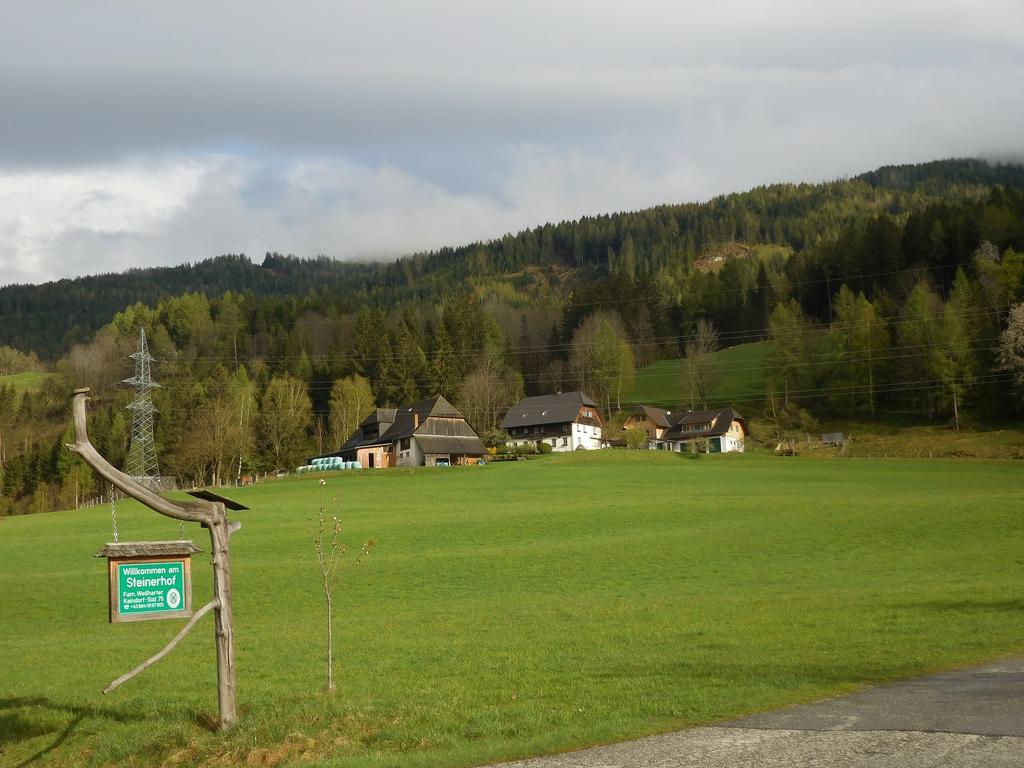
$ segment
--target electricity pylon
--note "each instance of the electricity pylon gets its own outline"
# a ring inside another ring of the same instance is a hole
[[[129,356],[135,360],[135,376],[123,381],[136,389],[136,396],[126,408],[132,412],[132,429],[130,446],[126,463],[126,472],[138,482],[148,487],[154,487],[159,479],[159,470],[154,437],[154,420],[153,415],[156,411],[151,398],[152,390],[160,386],[152,380],[150,363],[154,360],[149,353],[144,329],[140,328],[138,351]]]

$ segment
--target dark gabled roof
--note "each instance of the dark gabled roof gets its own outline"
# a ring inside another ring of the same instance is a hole
[[[584,393],[577,391],[552,395],[546,395],[524,398],[507,412],[501,424],[502,429],[526,426],[537,426],[573,422],[577,417],[580,407],[586,405],[596,409],[597,405],[594,400]]]
[[[338,451],[332,454],[325,454],[325,457],[338,456],[361,447],[384,444],[386,441],[380,437],[364,438],[362,428],[360,425],[341,446]]]
[[[392,442],[416,434],[429,417],[456,418],[463,418],[462,414],[441,395],[397,408],[394,423],[381,438],[381,442]]]
[[[390,424],[394,422],[396,413],[396,409],[392,408],[378,408],[373,411],[359,423],[359,427],[363,427],[384,424]]]
[[[479,437],[426,435],[416,434],[414,439],[425,454],[447,454],[484,455],[488,452]]]
[[[363,434],[364,428],[376,426],[383,427],[385,433],[395,421],[397,408],[377,408],[372,411],[360,422],[358,426],[336,452],[325,454],[319,458],[337,457],[361,447],[384,444],[388,442],[381,437],[364,438]]]
[[[669,430],[664,434],[664,439],[670,440],[687,439],[701,437],[715,437],[725,434],[734,420],[739,421],[745,433],[746,431],[745,419],[732,408],[728,407],[723,409],[684,412]],[[706,423],[711,426],[703,427]]]
[[[427,421],[430,417],[463,419],[462,414],[448,401],[442,396],[438,395],[415,403],[397,408],[379,408],[369,414],[336,452],[326,456],[336,456],[365,447],[390,444],[398,440],[415,435],[419,436]],[[364,438],[363,428],[377,425],[388,425],[381,435]]]
[[[643,413],[654,423],[659,427],[668,428],[674,425],[674,420],[679,414],[674,414],[670,411],[663,409],[644,405],[640,405],[634,409],[633,414],[636,415]]]

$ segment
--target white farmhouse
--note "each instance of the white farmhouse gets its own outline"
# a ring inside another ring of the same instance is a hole
[[[559,452],[600,448],[604,446],[603,436],[604,420],[594,400],[582,392],[576,391],[566,393],[529,397],[522,400],[508,411],[500,427],[509,434],[509,445],[522,447],[542,442],[551,446],[553,450]]]

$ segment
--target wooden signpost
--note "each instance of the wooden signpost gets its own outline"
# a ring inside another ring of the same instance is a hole
[[[75,436],[75,442],[66,447],[79,455],[99,475],[126,494],[159,513],[183,522],[197,522],[209,530],[214,578],[213,599],[197,611],[165,648],[107,686],[103,693],[108,693],[161,659],[172,650],[206,613],[214,611],[220,729],[230,728],[236,721],[235,663],[232,621],[229,539],[242,525],[238,522],[228,522],[226,506],[241,507],[213,494],[203,492],[195,501],[175,502],[164,498],[114,467],[97,451],[88,439],[86,406],[89,389],[74,390],[72,400]],[[131,573],[131,565],[112,556],[111,597],[113,601],[114,575],[118,581],[117,590],[123,575],[128,602],[116,605],[120,621],[154,617],[163,609],[148,607],[162,605],[171,612],[179,612],[169,604],[181,600],[181,605],[190,607],[191,594],[190,585],[186,588],[188,565],[183,565],[180,570],[148,571],[136,562],[137,573]],[[173,569],[176,558],[157,555],[158,561]],[[175,592],[180,574],[182,589]],[[152,591],[158,594],[141,594]]]
[[[108,563],[109,622],[114,623],[159,619],[188,618],[192,617],[191,555],[200,551],[191,541],[160,541],[156,542],[137,542],[109,543],[97,553],[95,557],[107,557]]]

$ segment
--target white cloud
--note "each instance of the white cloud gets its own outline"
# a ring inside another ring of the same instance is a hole
[[[299,2],[279,5],[232,2],[140,6],[108,1],[81,6],[40,2],[13,8],[0,36],[0,282],[33,281],[139,265],[174,263],[241,251],[257,257],[267,250],[344,258],[389,256],[499,235],[549,220],[698,199],[763,183],[831,178],[889,163],[968,155],[1022,155],[1024,68],[1024,5],[1010,0],[831,3],[818,1],[685,3],[639,0],[635,3],[440,0],[436,3]]]
[[[186,206],[208,169],[194,159],[174,158],[142,166],[124,164],[111,167],[92,167],[64,170],[17,171],[0,175],[0,283],[43,279],[81,273],[73,268],[71,273],[58,245],[73,233],[86,233],[97,240],[98,249],[83,255],[79,268],[89,270],[121,268],[135,263],[153,263],[143,254],[131,254],[129,258],[117,259],[116,249],[109,254],[101,243],[154,232]]]

